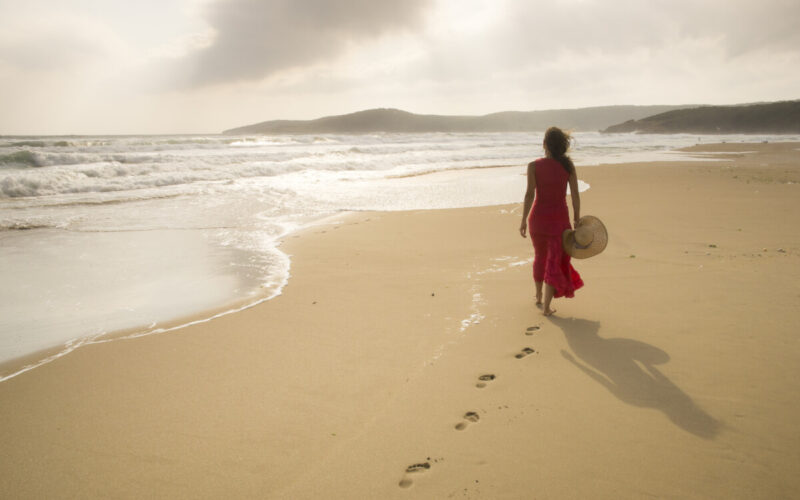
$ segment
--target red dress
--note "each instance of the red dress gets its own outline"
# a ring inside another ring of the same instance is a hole
[[[535,198],[528,220],[528,225],[535,252],[533,267],[533,277],[535,281],[542,281],[554,287],[555,291],[554,297],[573,297],[576,290],[583,286],[583,282],[577,271],[572,267],[570,256],[563,250],[562,241],[563,231],[571,228],[566,200],[566,191],[569,175],[558,161],[546,157],[534,161],[534,172],[536,180]]]

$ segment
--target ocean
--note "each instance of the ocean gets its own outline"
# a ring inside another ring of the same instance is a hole
[[[102,341],[103,334],[132,328],[139,335],[164,331],[163,324],[208,311],[231,311],[277,297],[290,278],[291,258],[280,250],[279,241],[291,232],[345,211],[457,208],[521,202],[525,187],[525,164],[541,155],[541,133],[498,133],[442,134],[408,134],[265,136],[184,135],[166,136],[128,136],[0,137],[0,344],[0,363],[50,349],[48,356],[60,356],[85,343]],[[577,133],[572,156],[579,170],[603,163],[689,159],[674,149],[703,142],[753,142],[800,139],[800,137],[660,135]],[[0,373],[0,381],[21,372]]]

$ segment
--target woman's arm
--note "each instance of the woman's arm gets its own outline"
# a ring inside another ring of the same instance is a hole
[[[572,202],[573,210],[574,222],[577,222],[580,218],[580,197],[578,183],[577,174],[573,166],[573,171],[569,177],[569,184]]]
[[[523,211],[521,224],[519,229],[522,237],[525,238],[527,230],[527,220],[534,198],[536,186],[535,169],[535,162],[528,163],[527,174],[527,187],[523,204]]]

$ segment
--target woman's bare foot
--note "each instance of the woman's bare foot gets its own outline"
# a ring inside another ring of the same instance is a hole
[[[546,316],[550,316],[557,312],[557,310],[555,309],[551,309],[548,307],[543,310],[543,315]]]
[[[541,294],[537,294],[536,299],[536,306],[538,307],[543,305],[542,298]]]

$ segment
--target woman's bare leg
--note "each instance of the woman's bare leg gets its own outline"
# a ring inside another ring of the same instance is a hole
[[[536,303],[537,307],[542,305],[542,300],[543,294],[542,296],[543,282],[541,281],[535,281],[536,291]]]
[[[549,308],[554,295],[555,291],[554,287],[549,284],[545,284],[544,289],[544,300],[543,313],[545,316],[549,316],[556,312],[556,310]]]

